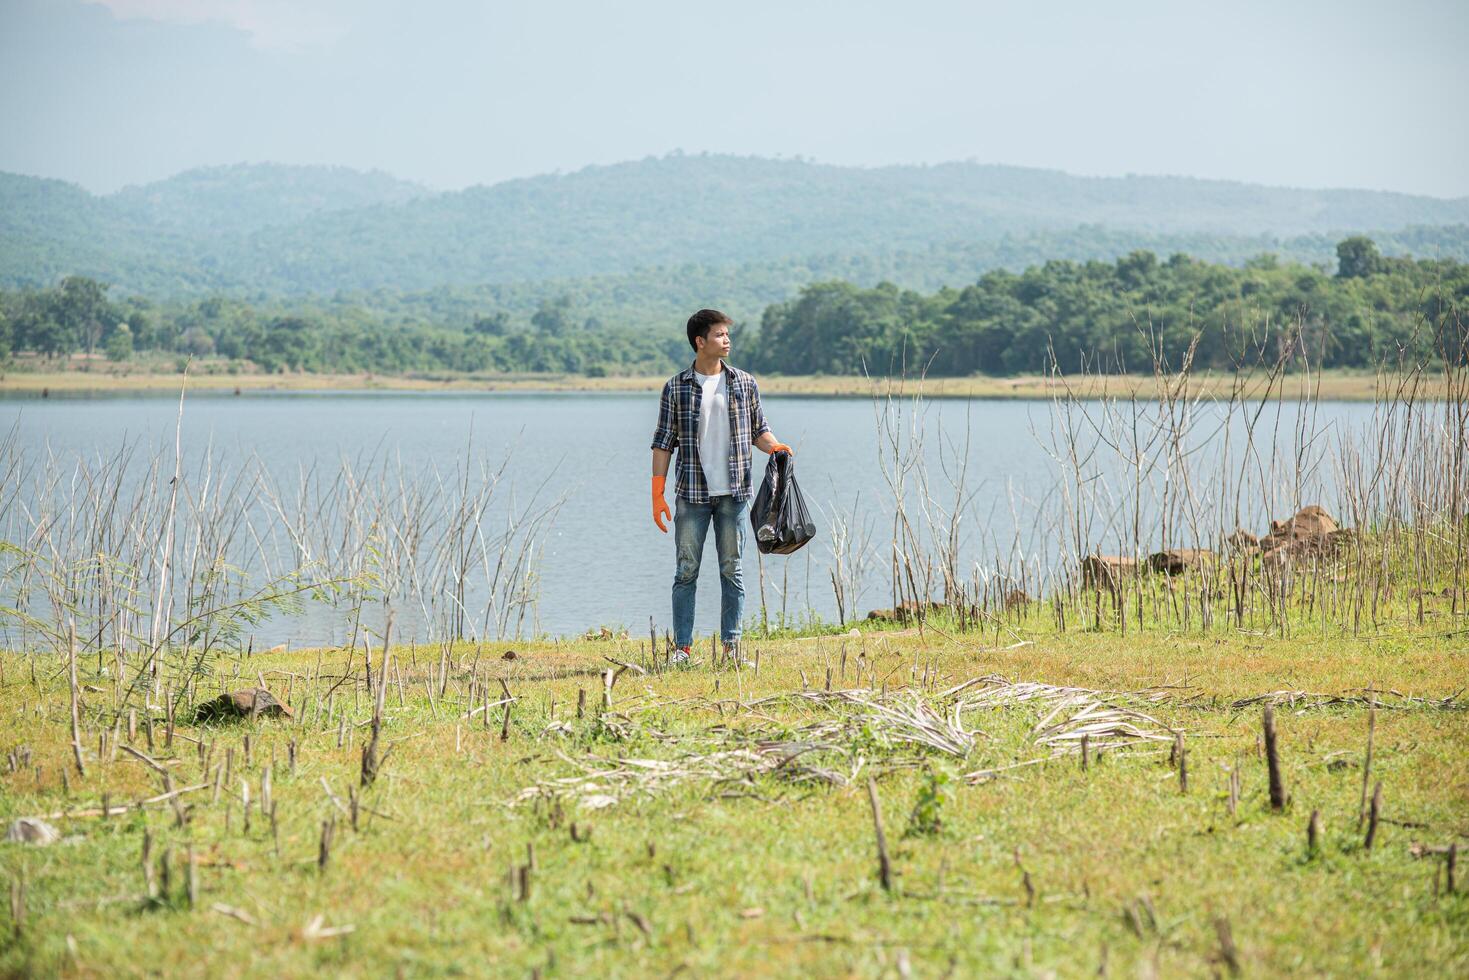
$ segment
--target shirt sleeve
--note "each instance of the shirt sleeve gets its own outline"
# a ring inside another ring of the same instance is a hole
[[[761,436],[771,431],[764,414],[758,386],[752,376],[750,382],[751,387],[750,406],[750,426],[752,443]]]
[[[666,382],[662,392],[657,423],[650,448],[657,450],[673,451],[679,445],[676,406],[672,380]]]

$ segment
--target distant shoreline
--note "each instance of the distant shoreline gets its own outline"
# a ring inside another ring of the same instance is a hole
[[[187,383],[189,392],[240,395],[265,392],[446,392],[575,393],[658,392],[667,378],[663,376],[592,377],[564,374],[481,375],[267,374],[190,373]],[[1011,377],[927,378],[922,391],[929,398],[1044,399],[1063,393],[1067,386],[1082,396],[1153,396],[1158,390],[1159,380],[1145,375],[1119,375],[1057,380],[1035,375]],[[91,370],[36,372],[0,371],[0,396],[67,396],[97,394],[169,394],[178,392],[183,376],[176,373]],[[1318,374],[1289,376],[1273,391],[1274,397],[1292,399],[1313,395],[1323,400],[1370,401],[1402,380],[1364,372],[1331,370]],[[899,380],[853,376],[802,376],[758,375],[763,394],[866,398],[890,390],[897,393]],[[1208,397],[1228,398],[1236,380],[1228,374],[1201,374],[1190,378],[1190,392]],[[1429,375],[1420,381],[1418,398],[1442,398],[1443,378]],[[1245,383],[1246,397],[1257,398],[1264,392],[1264,376],[1256,374]],[[908,394],[916,393],[919,384],[910,377],[902,388]]]

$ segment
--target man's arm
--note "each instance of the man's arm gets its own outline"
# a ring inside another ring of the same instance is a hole
[[[674,448],[678,446],[678,431],[673,389],[671,382],[665,384],[661,398],[659,416],[652,443],[652,506],[655,525],[666,533],[667,529],[664,520],[673,517],[664,498],[666,478]]]
[[[752,445],[768,454],[783,450],[794,454],[790,447],[778,441],[771,431],[763,411],[758,385],[752,377],[751,382],[750,417],[752,437]]]
[[[659,413],[650,447],[656,452],[662,452],[665,457],[664,473],[666,473],[666,459],[679,444],[678,418],[675,393],[671,381],[665,384],[660,399]]]

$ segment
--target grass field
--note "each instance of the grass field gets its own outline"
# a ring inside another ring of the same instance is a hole
[[[264,391],[449,391],[658,392],[667,376],[593,377],[557,374],[474,375],[272,374],[211,373],[207,368],[192,370],[187,381],[190,392],[248,393]],[[180,374],[137,371],[97,360],[86,370],[46,371],[14,370],[0,373],[0,394],[41,396],[98,393],[177,393],[183,379]],[[1055,380],[1037,374],[1012,377],[929,378],[923,385],[925,396],[1012,399],[1050,398],[1062,392]],[[887,380],[848,376],[802,376],[760,375],[760,385],[764,394],[816,395],[838,397],[868,397],[887,388]],[[1387,396],[1401,380],[1366,372],[1328,371],[1310,377],[1308,387],[1316,397],[1331,400],[1369,400]],[[1140,395],[1155,398],[1159,383],[1152,374],[1066,379],[1072,390],[1091,397]],[[1232,375],[1196,373],[1189,378],[1189,391],[1217,397],[1228,397],[1236,381]],[[1442,397],[1442,379],[1430,374],[1421,381],[1419,397]],[[1300,378],[1292,378],[1272,396],[1294,399],[1303,393]],[[1249,397],[1259,397],[1266,392],[1263,378],[1254,378],[1247,387]]]
[[[374,710],[363,654],[309,650],[213,660],[192,700],[262,680],[295,708],[295,718],[198,726],[178,719],[170,741],[162,707],[139,715],[134,735],[114,712],[115,678],[78,663],[83,777],[73,758],[67,663],[52,656],[0,655],[0,817],[46,816],[65,837],[51,846],[0,844],[12,901],[0,945],[0,973],[11,975],[773,975],[870,976],[1295,974],[1453,976],[1469,970],[1469,883],[1460,860],[1455,895],[1448,891],[1446,846],[1469,844],[1469,721],[1456,697],[1469,675],[1469,637],[1442,604],[1421,627],[1387,624],[1376,636],[1057,632],[1038,614],[997,632],[902,631],[758,642],[758,667],[699,666],[640,675],[637,640],[392,649],[384,686],[379,649],[373,650],[372,682],[383,696],[380,775],[358,787]],[[1240,702],[1277,692],[1274,705],[1286,809],[1271,810],[1261,740],[1263,701]],[[1369,783],[1383,787],[1373,847],[1359,822],[1370,724],[1373,729]],[[891,889],[881,882],[868,778],[874,779],[891,865]],[[1089,734],[1085,768],[1076,741],[1087,706],[1102,723]],[[1171,755],[1182,731],[1186,791]],[[602,670],[620,670],[604,710]],[[1322,827],[1314,853],[1306,835],[1314,811]],[[587,786],[548,781],[606,772]],[[323,823],[333,821],[333,839],[322,863]],[[182,791],[171,801],[131,805],[166,791]]]

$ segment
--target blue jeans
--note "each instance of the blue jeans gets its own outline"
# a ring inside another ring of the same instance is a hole
[[[696,588],[708,528],[713,522],[721,585],[721,637],[724,643],[736,643],[740,638],[744,595],[741,573],[741,554],[745,537],[745,519],[749,502],[737,502],[732,495],[718,495],[707,504],[691,503],[680,497],[676,498],[674,533],[677,560],[672,596],[675,642],[678,647],[692,646]]]

